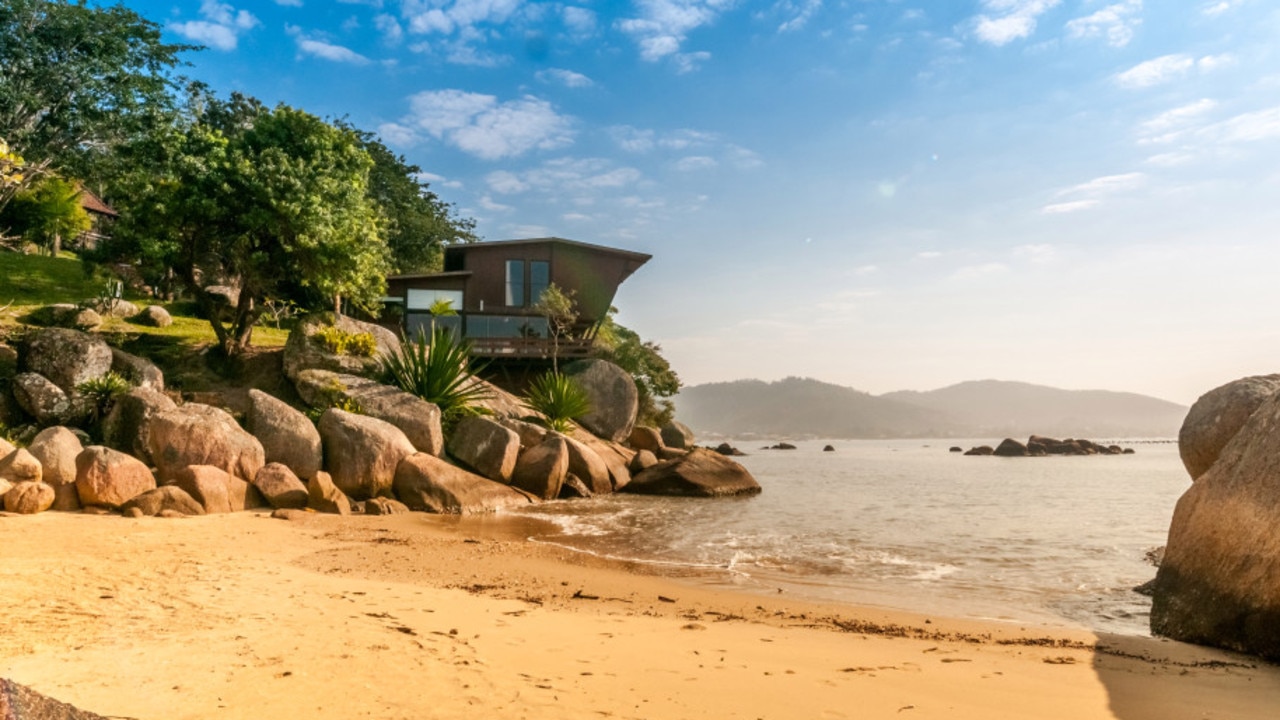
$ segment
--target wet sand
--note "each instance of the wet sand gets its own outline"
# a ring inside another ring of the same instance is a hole
[[[1107,636],[1020,624],[985,623],[728,591],[651,566],[622,564],[522,541],[528,529],[515,519],[483,518],[308,516],[283,522],[255,512],[175,520],[46,513],[31,517],[0,516],[0,675],[105,717],[146,719],[201,718],[1111,718],[1274,718],[1280,706],[1280,668],[1248,657],[1160,640]]]

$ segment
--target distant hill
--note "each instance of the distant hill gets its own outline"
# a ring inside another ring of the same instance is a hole
[[[707,384],[685,388],[676,399],[678,417],[696,431],[723,435],[804,436],[843,438],[911,437],[1025,437],[1033,433],[1064,437],[1104,438],[1111,437],[1175,437],[1187,408],[1148,396],[1110,391],[1073,391],[1022,383],[989,380],[968,382],[928,392],[902,391],[875,396],[849,388],[805,378],[788,378],[774,383],[752,380]]]

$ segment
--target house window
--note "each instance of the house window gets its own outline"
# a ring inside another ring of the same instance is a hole
[[[525,264],[523,260],[507,260],[506,265],[506,306],[511,307],[523,307],[525,303],[525,275],[524,268]]]
[[[530,289],[529,298],[532,303],[539,302],[543,293],[549,285],[550,280],[549,275],[549,261],[530,261]]]
[[[458,312],[463,311],[463,292],[454,290],[436,290],[408,289],[406,295],[406,310],[427,311],[439,300],[448,300],[453,311]]]

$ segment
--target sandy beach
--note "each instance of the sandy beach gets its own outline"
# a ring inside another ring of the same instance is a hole
[[[498,518],[307,516],[287,521],[252,512],[176,520],[47,513],[31,517],[0,516],[0,590],[4,598],[0,675],[87,710],[115,718],[155,719],[196,718],[1121,718],[1274,718],[1280,706],[1280,668],[1243,656],[1160,640],[1114,637],[1024,625],[974,622],[856,607],[818,604],[715,588],[695,577],[671,577],[650,566],[628,566],[525,541],[521,520]]]

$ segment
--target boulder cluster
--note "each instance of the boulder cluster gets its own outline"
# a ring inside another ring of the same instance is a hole
[[[1135,450],[1114,444],[1104,445],[1085,439],[1069,439],[1061,440],[1032,434],[1025,444],[1012,438],[1005,438],[996,448],[988,445],[977,446],[963,452],[964,455],[974,456],[1023,457],[1041,457],[1053,455],[1073,456],[1134,454]],[[952,447],[949,452],[960,452],[962,448]]]
[[[1280,406],[1280,374],[1243,378],[1207,392],[1190,409],[1179,434],[1179,453],[1193,482],[1176,504],[1164,553],[1154,584],[1151,626],[1153,634],[1251,653],[1273,661],[1280,660]]]
[[[251,389],[243,425],[225,409],[165,394],[161,371],[144,359],[120,353],[92,334],[57,327],[33,331],[20,349],[0,344],[0,379],[8,375],[14,401],[41,428],[23,449],[0,440],[0,503],[7,512],[29,514],[52,510],[114,511],[130,516],[185,516],[238,511],[261,507],[334,513],[387,514],[411,510],[440,513],[477,513],[561,498],[579,498],[621,491],[654,494],[709,497],[760,492],[760,487],[742,466],[715,453],[692,447],[692,433],[678,423],[659,429],[636,425],[636,390],[619,386],[626,373],[602,360],[587,360],[574,371],[592,401],[591,432],[579,427],[562,434],[529,421],[528,407],[492,384],[478,415],[465,417],[444,433],[440,408],[415,396],[370,379],[371,364],[331,355],[309,338],[321,325],[301,322],[286,346],[284,365],[300,396],[321,412],[318,421],[273,395]],[[116,399],[97,427],[101,441],[95,445],[81,429],[91,410],[78,387],[115,369],[138,385]],[[381,352],[395,352],[399,341],[383,328],[342,318],[345,329],[373,334]]]

